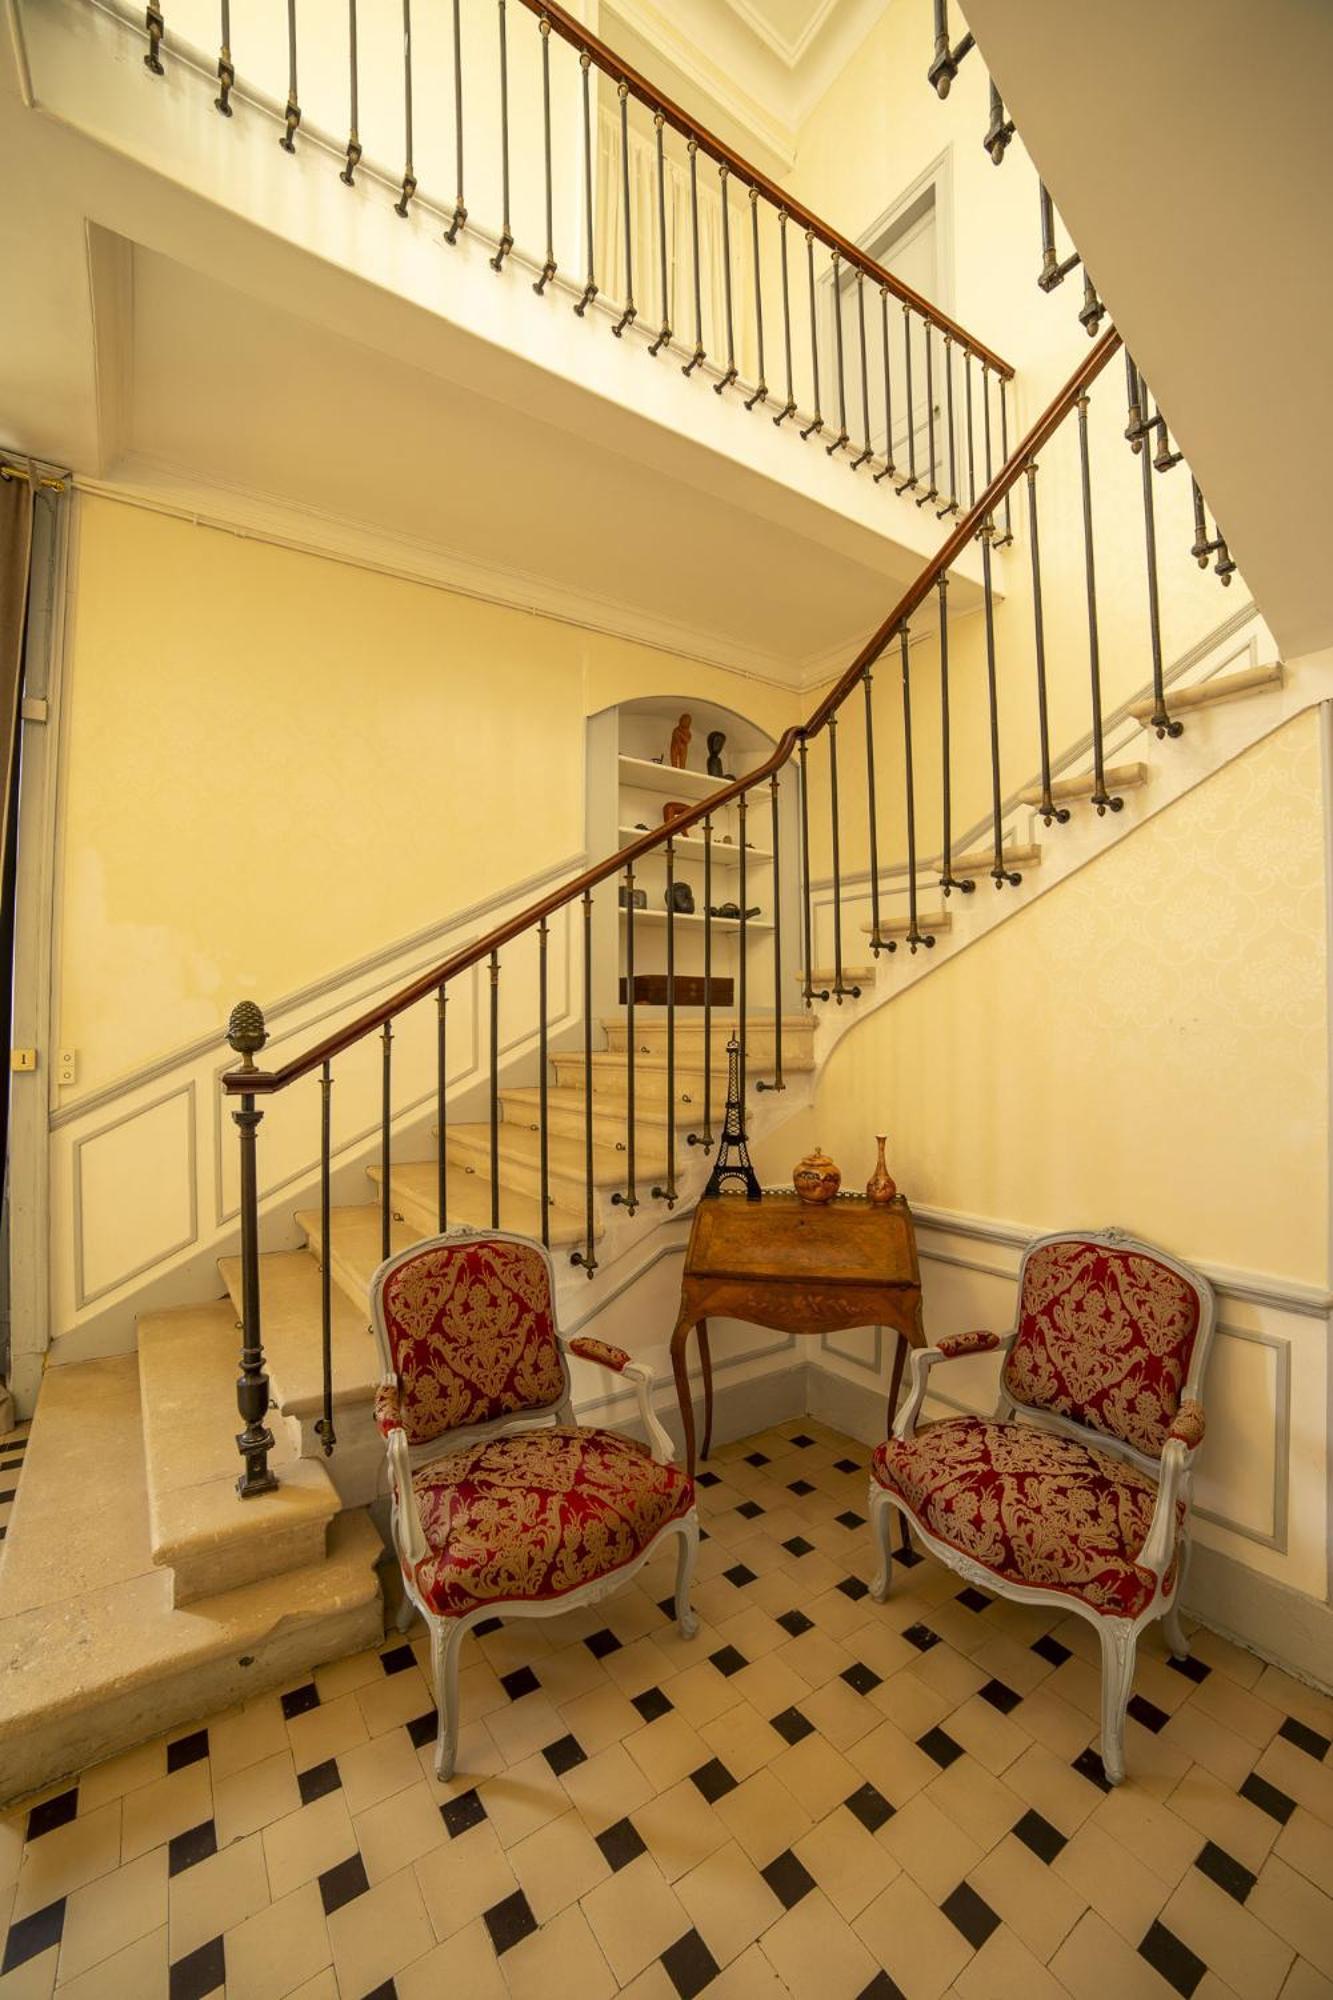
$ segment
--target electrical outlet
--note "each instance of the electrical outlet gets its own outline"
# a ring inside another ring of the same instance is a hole
[[[37,1069],[38,1053],[36,1047],[12,1047],[11,1052],[11,1070],[15,1072],[31,1072]]]
[[[77,1051],[71,1047],[57,1051],[57,1083],[63,1086],[73,1085],[76,1081]]]

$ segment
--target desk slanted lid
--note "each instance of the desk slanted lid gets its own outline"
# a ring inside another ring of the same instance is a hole
[[[849,1285],[919,1284],[919,1276],[911,1211],[902,1196],[886,1206],[876,1206],[861,1198],[842,1198],[821,1206],[803,1202],[793,1193],[766,1193],[759,1203],[728,1195],[702,1200],[696,1209],[686,1264],[686,1275],[761,1280],[768,1283],[807,1283],[813,1278]]]

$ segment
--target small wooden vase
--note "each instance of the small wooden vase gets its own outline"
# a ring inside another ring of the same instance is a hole
[[[866,1197],[872,1205],[883,1206],[892,1202],[897,1194],[897,1185],[887,1168],[885,1154],[886,1136],[877,1136],[878,1157],[875,1169],[866,1186]]]
[[[841,1172],[831,1159],[818,1148],[800,1161],[793,1170],[793,1188],[802,1201],[812,1205],[822,1205],[832,1200],[838,1192],[841,1184]]]

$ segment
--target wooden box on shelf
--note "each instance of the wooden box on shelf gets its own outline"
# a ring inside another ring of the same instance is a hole
[[[703,1007],[707,998],[713,1006],[730,1007],[734,999],[734,981],[732,977],[715,976],[706,981],[702,976],[677,974],[671,983],[665,974],[635,974],[633,997],[636,1005],[666,1006],[672,996],[670,988],[674,985],[674,1001],[677,1006]],[[623,974],[620,980],[620,998],[622,1006],[628,1001],[627,981]]]

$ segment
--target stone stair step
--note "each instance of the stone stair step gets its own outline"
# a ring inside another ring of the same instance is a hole
[[[865,991],[874,985],[877,977],[876,965],[856,965],[844,964],[842,972],[842,984],[845,993],[855,986]],[[836,969],[830,965],[815,968],[810,975],[810,984],[816,994],[826,990],[832,993],[837,983]],[[803,988],[806,976],[803,969],[798,968],[793,971],[794,978]]]
[[[583,1142],[585,1134],[585,1097],[581,1088],[553,1087],[547,1090],[546,1105],[547,1128],[551,1134]],[[539,1128],[542,1095],[537,1087],[519,1087],[500,1093],[502,1113],[506,1123],[535,1133]],[[617,1147],[624,1143],[626,1135],[625,1112],[622,1103],[593,1095],[593,1126],[595,1143]],[[636,1146],[661,1146],[667,1117],[665,1100],[643,1107],[636,1096]]]
[[[993,844],[951,857],[954,876],[968,877],[977,874],[987,874],[994,864],[994,848]],[[1041,864],[1042,846],[1034,843],[1006,845],[1002,851],[1004,866],[1010,870],[1032,867]]]
[[[4,1705],[0,1706],[0,1802],[6,1803],[163,1732],[300,1679],[316,1666],[379,1643],[384,1610],[375,1565],[382,1552],[381,1539],[365,1512],[344,1512],[330,1521],[323,1559],[180,1607],[172,1605],[172,1579],[153,1559],[137,1356],[122,1354],[46,1370],[0,1568],[0,1655],[6,1662]],[[232,1498],[240,1514],[266,1504]]]
[[[380,1207],[378,1202],[334,1207],[331,1212],[330,1270],[336,1284],[346,1293],[359,1314],[368,1320],[370,1279],[382,1260]],[[316,1259],[323,1254],[320,1210],[297,1211],[295,1219]],[[391,1255],[421,1240],[421,1230],[403,1220],[393,1220],[390,1231]]]
[[[540,1134],[502,1120],[499,1126],[497,1152],[501,1187],[538,1200],[541,1191]],[[586,1147],[582,1139],[548,1135],[548,1192],[568,1209],[585,1201]],[[491,1168],[490,1126],[477,1124],[450,1127],[446,1141],[449,1166],[481,1182],[489,1195]],[[593,1143],[593,1180],[596,1187],[616,1188],[624,1182],[627,1155],[615,1145]],[[665,1131],[648,1138],[636,1165],[642,1173],[663,1173],[666,1166]]]
[[[260,1263],[262,1333],[272,1392],[281,1414],[308,1426],[321,1415],[323,1406],[322,1295],[320,1263],[309,1249],[263,1254]],[[331,1289],[332,1379],[334,1408],[371,1399],[381,1371],[376,1345],[365,1314],[336,1282]],[[219,1269],[236,1313],[240,1311],[241,1269],[239,1256],[219,1259]]]
[[[438,1176],[436,1162],[402,1162],[391,1169],[390,1188],[394,1208],[419,1238],[438,1234]],[[447,1177],[449,1225],[489,1228],[491,1216],[489,1178],[452,1172]],[[501,1189],[501,1225],[505,1230],[539,1239],[541,1234],[540,1201],[506,1186]],[[553,1203],[548,1216],[551,1246],[560,1247],[582,1241],[585,1225],[582,1213]],[[381,1168],[372,1167],[367,1171],[377,1190],[381,1183]]]
[[[952,916],[949,911],[942,909],[917,914],[917,930],[922,935],[935,935],[949,932],[952,927]],[[881,938],[904,938],[909,934],[911,927],[910,915],[890,918],[880,918],[879,933]],[[874,925],[866,922],[859,927],[865,935],[873,935]],[[844,985],[848,975],[844,968]]]
[[[1148,783],[1149,771],[1147,764],[1137,762],[1108,768],[1104,774],[1107,793],[1115,797],[1128,790],[1139,788]],[[1051,786],[1051,797],[1056,802],[1087,799],[1096,789],[1095,775],[1090,772],[1055,780]],[[1021,803],[1031,806],[1040,806],[1042,797],[1040,783],[1026,788],[1019,794]]]
[[[327,1525],[340,1508],[337,1492],[322,1465],[299,1457],[286,1427],[278,1426],[270,1462],[280,1481],[276,1491],[241,1500],[235,1489],[238,1474],[236,1384],[239,1340],[234,1305],[227,1300],[146,1315],[138,1324],[138,1357],[152,1562],[171,1572],[176,1606],[323,1560]]]
[[[1279,661],[1240,670],[1234,673],[1214,676],[1210,679],[1181,688],[1166,690],[1167,715],[1174,717],[1184,713],[1263,691],[1284,684],[1284,665]],[[1155,699],[1150,696],[1131,704],[1129,712],[1136,720],[1149,723],[1156,709]]]

